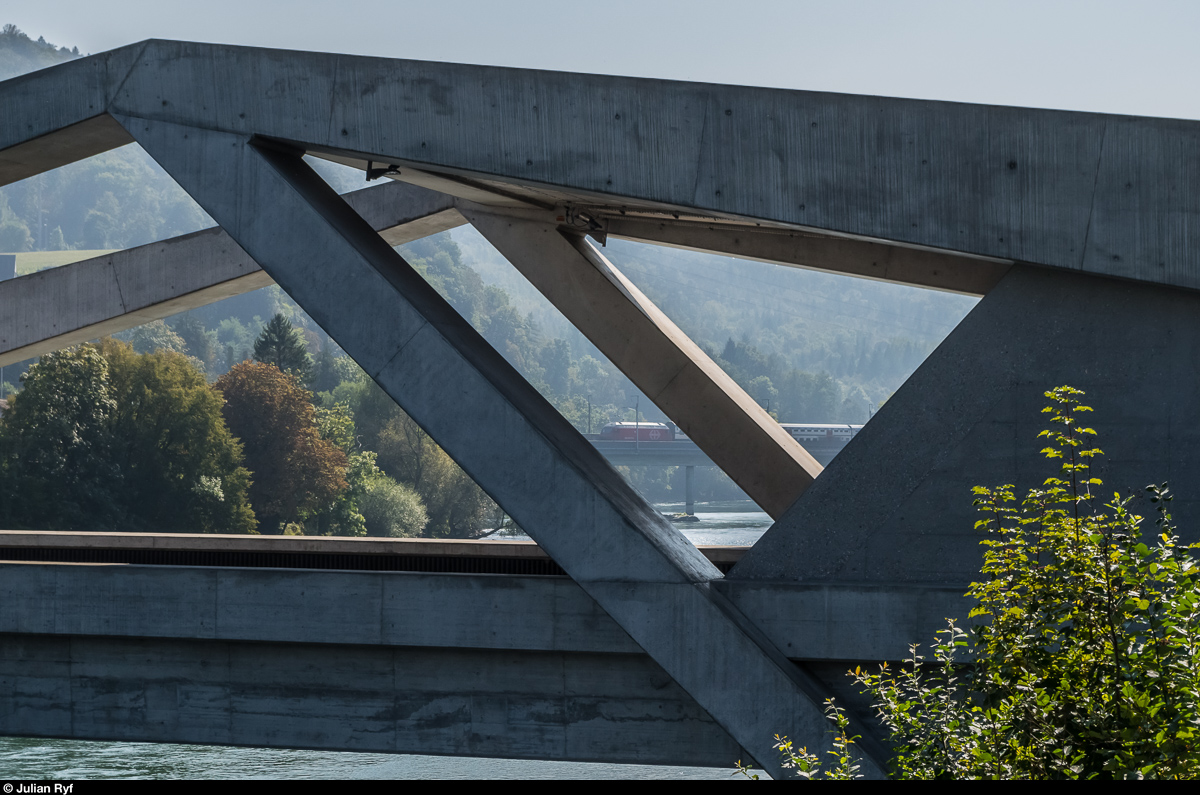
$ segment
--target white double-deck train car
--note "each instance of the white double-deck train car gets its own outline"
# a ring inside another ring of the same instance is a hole
[[[835,424],[798,424],[784,423],[780,425],[795,439],[803,445],[823,446],[844,445],[862,429],[863,425]]]
[[[671,423],[647,422],[614,422],[604,426],[599,435],[600,440],[613,441],[627,441],[656,442],[689,440],[688,436]],[[817,447],[839,447],[844,445],[859,432],[863,426],[844,424],[802,424],[784,423],[780,426],[802,445]]]

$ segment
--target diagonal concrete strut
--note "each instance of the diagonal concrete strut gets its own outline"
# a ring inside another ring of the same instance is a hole
[[[722,576],[684,537],[633,491],[570,424],[301,160],[299,151],[287,151],[240,136],[142,119],[117,117],[131,134],[322,327],[631,635],[764,769],[782,776],[771,739],[777,732],[819,743],[827,734],[816,684],[802,674],[731,603],[709,585]]]
[[[695,441],[697,445],[773,518],[778,518],[809,486],[823,468],[779,424],[583,236],[562,232],[553,224],[494,214],[479,206],[460,201],[460,211],[511,263],[644,393]]]

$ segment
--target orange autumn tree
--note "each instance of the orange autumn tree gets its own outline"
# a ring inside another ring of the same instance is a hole
[[[235,366],[212,386],[224,396],[223,414],[230,430],[243,443],[246,466],[251,472],[250,500],[259,519],[261,533],[280,533],[285,524],[300,521],[304,515],[335,498],[347,488],[345,477],[348,462],[344,452],[320,436],[309,394],[292,375],[283,372],[271,364],[244,362]]]

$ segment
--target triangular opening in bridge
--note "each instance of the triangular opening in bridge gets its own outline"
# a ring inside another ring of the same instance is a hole
[[[604,255],[650,299],[825,466],[830,464],[847,442],[897,390],[978,302],[979,298],[940,291],[682,249],[609,238]]]
[[[0,188],[0,254],[16,254],[17,276],[54,267],[112,251],[137,247],[214,226],[213,220],[136,144],[129,144]]]
[[[212,219],[135,143],[0,187],[0,280],[22,276],[161,241],[214,226]],[[7,362],[0,370],[0,400],[20,388],[20,376],[37,358]]]
[[[780,423],[825,423],[864,424],[972,309],[979,298],[916,287],[623,240],[610,240],[604,254]]]

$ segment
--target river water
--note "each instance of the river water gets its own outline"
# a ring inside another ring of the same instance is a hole
[[[0,780],[80,779],[85,780],[124,779],[644,779],[745,780],[729,768],[678,767],[560,762],[224,747],[214,746],[46,740],[31,738],[0,738]],[[751,546],[772,522],[751,502],[697,503],[697,522],[677,525],[694,544]],[[655,506],[667,514],[683,512],[683,504]],[[503,539],[528,538],[522,535],[504,535]]]
[[[0,738],[0,780],[216,779],[644,779],[734,780],[737,771],[731,769],[509,760],[498,759],[221,747],[217,746],[71,741],[50,741],[28,738]]]

